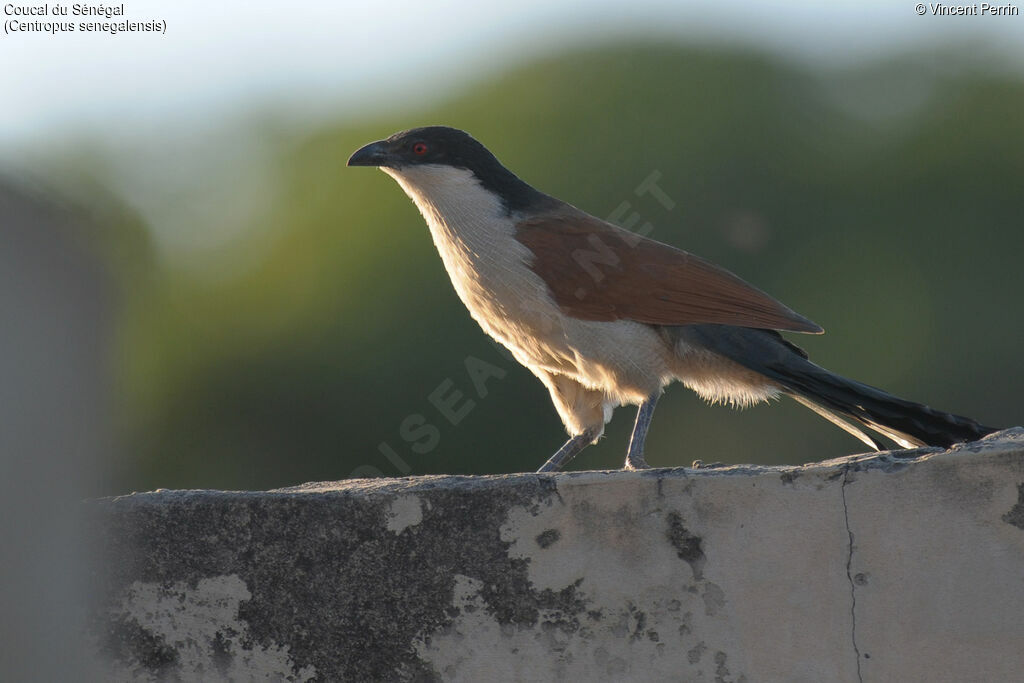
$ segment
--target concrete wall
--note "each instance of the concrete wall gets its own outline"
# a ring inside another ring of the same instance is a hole
[[[111,571],[99,580],[90,633],[104,675],[112,680],[466,680],[910,681],[1022,680],[1024,671],[1024,430],[1016,429],[944,453],[934,449],[846,458],[799,467],[731,467],[723,469],[361,480],[309,485],[271,492],[160,491],[89,503]]]

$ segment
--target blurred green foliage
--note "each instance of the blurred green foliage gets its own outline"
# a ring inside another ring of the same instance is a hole
[[[197,277],[196,270],[171,263],[127,276],[120,380],[124,488],[184,487],[265,488],[363,473],[486,473],[534,470],[565,438],[542,384],[494,347],[460,306],[417,211],[392,180],[375,171],[345,168],[346,157],[361,144],[411,126],[441,123],[469,130],[530,184],[603,217],[623,206],[654,227],[652,236],[720,263],[826,327],[825,337],[790,336],[824,366],[901,395],[1000,426],[1024,422],[1020,401],[1024,232],[1024,86],[1018,77],[982,67],[945,72],[926,59],[907,58],[850,70],[804,68],[758,54],[637,43],[547,58],[454,90],[449,102],[425,111],[414,103],[367,118],[278,137],[274,142],[277,188],[251,235],[263,245],[258,264],[221,278]],[[800,462],[858,452],[862,445],[790,401],[743,411],[707,406],[677,384],[659,406],[648,443],[648,460],[657,466],[689,464],[695,458],[733,462]],[[602,442],[577,459],[576,469],[620,466],[633,414],[621,408]],[[476,403],[457,426],[450,423],[427,397],[440,386]],[[464,366],[470,355],[505,371],[480,398]],[[404,420],[436,427],[437,447],[416,453],[401,435]],[[633,189],[654,170],[675,206],[671,211]],[[219,256],[225,263],[246,250],[245,236]],[[209,258],[207,270],[233,270]]]

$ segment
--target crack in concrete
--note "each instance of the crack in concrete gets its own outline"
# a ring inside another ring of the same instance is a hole
[[[861,656],[856,638],[856,602],[855,583],[852,573],[852,564],[854,545],[854,535],[850,526],[849,515],[846,494],[846,487],[849,482],[850,467],[846,466],[843,470],[843,478],[841,486],[841,493],[844,510],[845,525],[848,536],[848,553],[846,567],[846,574],[850,586],[851,606],[850,611],[852,624],[851,635],[852,644],[856,659],[856,669],[858,681],[863,682],[863,678],[861,670]]]

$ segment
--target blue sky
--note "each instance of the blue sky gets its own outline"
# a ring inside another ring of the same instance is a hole
[[[0,148],[30,146],[54,137],[83,132],[115,137],[122,133],[148,134],[155,130],[186,129],[232,114],[267,106],[285,113],[358,112],[392,99],[442,98],[459,72],[481,72],[543,52],[609,35],[650,32],[704,42],[730,41],[757,45],[798,58],[836,62],[867,59],[936,42],[977,40],[1018,65],[1024,62],[1024,17],[943,17],[915,14],[915,0],[863,1],[846,3],[715,0],[567,1],[520,0],[514,3],[487,3],[471,0],[432,2],[319,3],[162,1],[136,0],[124,4],[127,20],[165,19],[167,35],[12,34],[0,36],[0,88],[5,106],[0,107]]]

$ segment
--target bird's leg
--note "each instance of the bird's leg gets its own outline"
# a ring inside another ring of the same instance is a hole
[[[643,455],[645,441],[655,407],[660,396],[656,394],[651,396],[639,406],[639,407],[626,458],[625,469],[633,470],[650,468]]]
[[[582,433],[572,437],[553,455],[544,463],[537,473],[558,471],[571,460],[594,441],[595,437],[593,430],[587,430]]]

